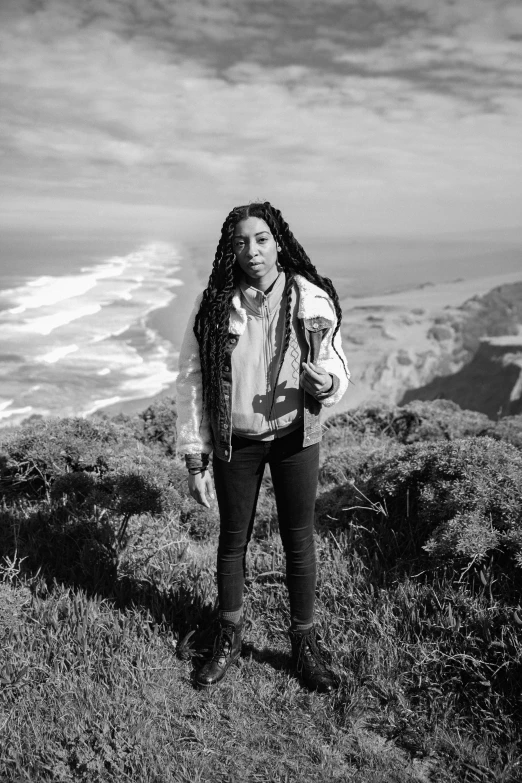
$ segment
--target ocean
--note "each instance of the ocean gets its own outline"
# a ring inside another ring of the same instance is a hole
[[[111,412],[143,409],[152,398],[173,391],[182,334],[196,295],[206,285],[216,242],[186,244],[151,240],[118,254],[101,257],[75,241],[60,244],[60,252],[51,252],[44,240],[35,247],[33,240],[21,254],[3,245],[0,272],[0,426],[16,424],[33,415],[88,415],[102,409]],[[412,306],[415,306],[415,288],[420,285],[520,270],[520,249],[516,244],[498,243],[494,246],[460,241],[362,239],[349,241],[309,240],[305,248],[321,273],[331,277],[342,298],[412,289]]]
[[[0,280],[0,424],[15,424],[32,415],[88,415],[100,409],[134,400],[151,398],[168,388],[175,381],[179,344],[179,318],[184,312],[186,320],[192,302],[188,301],[186,291],[192,289],[192,301],[195,297],[190,268],[182,259],[180,250],[167,242],[150,242],[125,255],[111,257],[86,266],[50,269],[44,264],[38,264],[40,275],[21,274],[11,264]],[[172,318],[166,318],[164,310],[169,307]],[[179,307],[171,307],[176,300]]]

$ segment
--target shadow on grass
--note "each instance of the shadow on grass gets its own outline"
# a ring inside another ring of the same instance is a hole
[[[5,508],[0,514],[0,561],[21,563],[22,572],[32,585],[32,589],[42,595],[48,593],[56,583],[75,589],[81,589],[89,596],[100,596],[116,609],[123,610],[133,608],[147,612],[152,622],[173,633],[180,640],[191,631],[195,631],[194,641],[197,647],[205,644],[215,618],[215,609],[208,585],[198,583],[197,576],[192,581],[180,570],[180,577],[166,589],[155,584],[153,578],[139,578],[127,573],[122,573],[119,566],[117,533],[107,522],[93,518],[72,518],[66,509],[11,509]]]
[[[144,613],[145,621],[157,625],[177,639],[177,658],[193,662],[192,683],[198,670],[212,653],[217,617],[215,602],[214,575],[208,568],[199,574],[197,562],[191,563],[191,571],[186,568],[188,562],[180,560],[178,571],[176,562],[171,563],[168,587],[155,583],[153,570],[145,576],[134,574],[121,563],[121,548],[114,524],[109,524],[105,515],[72,513],[70,508],[41,502],[40,506],[6,507],[0,513],[0,559],[22,562],[22,572],[37,595],[46,596],[56,583],[75,590],[83,590],[87,596],[102,598],[116,610],[134,609]],[[245,641],[242,656],[267,665],[276,670],[289,671],[289,656],[267,647],[260,649]]]
[[[248,658],[258,663],[266,664],[277,671],[291,671],[289,653],[283,653],[279,651],[266,647],[259,649],[249,642],[243,642],[242,658]]]

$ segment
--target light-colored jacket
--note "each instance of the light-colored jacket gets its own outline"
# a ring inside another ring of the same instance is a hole
[[[202,293],[197,299],[189,320],[180,351],[177,384],[178,441],[178,453],[189,455],[209,454],[214,450],[215,455],[222,459],[229,461],[231,457],[231,390],[233,381],[231,371],[230,355],[246,327],[247,313],[241,305],[239,289],[233,296],[229,324],[228,357],[223,370],[224,398],[218,421],[211,421],[202,404],[202,376],[198,343],[193,329],[195,317],[200,307]],[[322,407],[330,407],[340,400],[348,386],[349,374],[341,343],[340,330],[331,344],[336,324],[336,314],[332,303],[326,292],[300,275],[295,275],[293,284],[298,297],[298,317],[302,323],[309,350],[308,360],[314,362],[334,378],[334,391],[320,402],[304,391],[304,423],[303,446],[311,445],[321,439],[321,429],[319,415]]]

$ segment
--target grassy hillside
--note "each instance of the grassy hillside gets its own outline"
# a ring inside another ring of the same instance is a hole
[[[175,404],[167,399],[135,417],[34,421],[2,434],[0,448],[0,638],[0,779],[8,781],[155,781],[356,781],[362,783],[422,781],[519,781],[522,776],[522,608],[522,415],[494,421],[448,402],[412,403],[402,408],[364,408],[328,420],[323,441],[316,533],[319,569],[317,620],[343,684],[338,694],[327,696],[305,692],[289,671],[284,563],[270,479],[265,476],[248,564],[246,640],[240,664],[214,692],[202,693],[193,688],[193,675],[208,649],[215,606],[214,564],[218,524],[217,508],[205,511],[187,496],[184,464],[175,454]]]

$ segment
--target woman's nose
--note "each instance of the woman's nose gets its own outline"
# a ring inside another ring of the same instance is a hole
[[[255,244],[256,243],[252,243],[248,246],[247,251],[247,255],[250,259],[251,258],[255,257],[257,254],[257,248]]]

